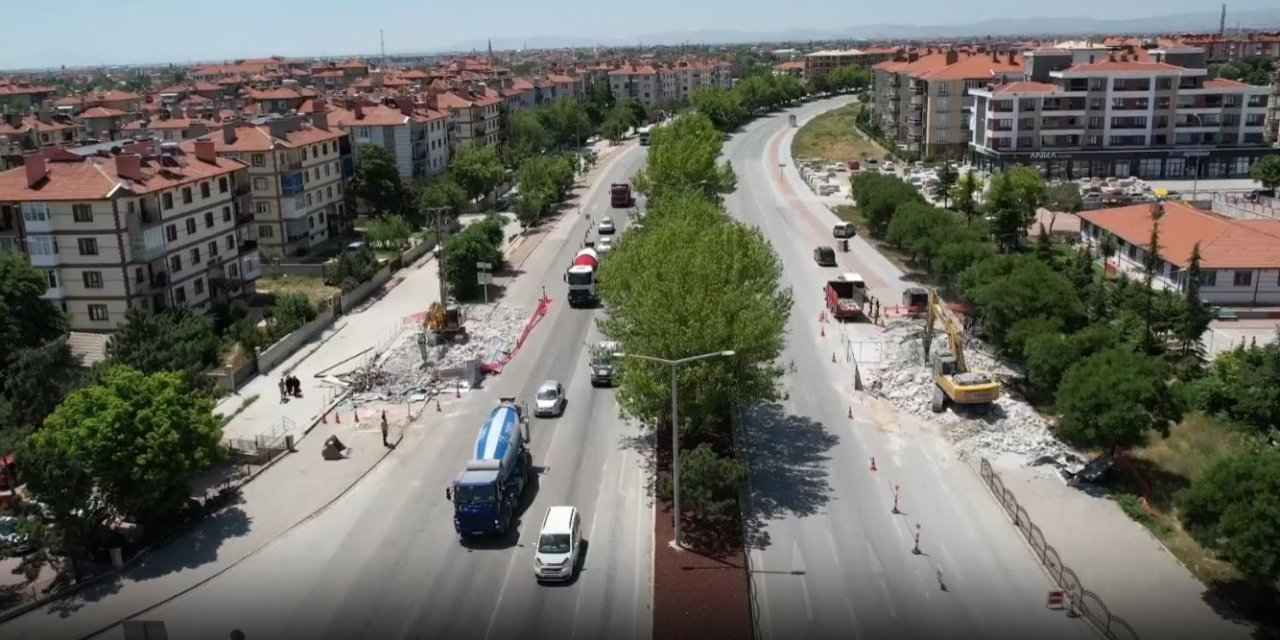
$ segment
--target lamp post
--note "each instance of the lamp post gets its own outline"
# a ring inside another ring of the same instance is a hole
[[[613,354],[617,358],[631,357],[671,366],[672,422],[672,468],[673,490],[674,538],[671,542],[671,546],[678,550],[682,550],[680,497],[679,477],[680,479],[678,425],[678,370],[681,365],[696,361],[718,357],[732,357],[735,353],[732,349],[672,360],[650,356],[618,352]]]

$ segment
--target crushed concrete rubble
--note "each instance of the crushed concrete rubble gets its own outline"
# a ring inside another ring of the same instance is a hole
[[[924,355],[922,340],[923,328],[919,321],[892,321],[886,325],[882,337],[884,342],[883,355],[878,361],[860,363],[860,374],[867,392],[888,400],[900,410],[941,425],[945,435],[965,451],[991,456],[1018,455],[1032,462],[1044,458],[1066,461],[1079,457],[1051,434],[1049,422],[1034,411],[1027,403],[1011,394],[1007,387],[986,415],[967,414],[963,408],[950,407],[941,414],[934,414],[930,407],[934,384],[931,371]],[[981,349],[976,340],[969,340],[964,351],[970,370],[988,372],[1003,381],[1018,375]],[[933,348],[946,348],[946,335],[940,332],[934,336]]]
[[[484,363],[500,360],[514,348],[526,318],[525,310],[519,307],[474,305],[468,308],[466,325],[468,340],[462,343],[453,342],[425,347],[427,359],[423,359],[423,347],[418,344],[424,329],[420,326],[405,327],[384,352],[363,359],[349,370],[334,376],[353,389],[355,401],[422,399],[440,383],[439,371],[462,367],[475,358]]]

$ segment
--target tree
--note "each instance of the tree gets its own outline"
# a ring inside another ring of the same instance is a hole
[[[608,82],[596,82],[591,85],[585,106],[589,119],[595,127],[601,127],[608,115],[613,112],[617,104]]]
[[[727,514],[736,508],[739,489],[749,476],[749,469],[746,464],[733,458],[718,455],[708,443],[703,443],[680,457],[681,470],[681,508],[692,511],[701,517]]]
[[[1056,221],[1056,216],[1059,212],[1076,213],[1083,209],[1083,201],[1078,182],[1062,181],[1047,187],[1044,206],[1050,210],[1051,214],[1049,229],[1053,228]]]
[[[693,106],[700,113],[706,116],[719,131],[732,131],[741,125],[747,118],[746,110],[736,92],[729,92],[714,86],[703,86],[695,89],[692,99]]]
[[[964,216],[970,225],[979,212],[976,196],[982,189],[981,180],[971,167],[964,175],[959,177],[952,191],[951,198],[954,202],[956,210]]]
[[[985,202],[988,215],[992,217],[992,230],[998,243],[1006,252],[1015,251],[1021,247],[1028,227],[1034,219],[1037,208],[1044,202],[1044,181],[1036,170],[1025,166],[1018,166],[1001,173],[994,175],[988,184]]]
[[[428,224],[434,226],[435,220],[426,213],[428,209],[434,209],[444,207],[451,209],[450,217],[454,218],[466,209],[469,202],[467,193],[452,175],[447,173],[439,176],[422,178],[417,185],[418,195],[417,202],[420,213],[418,217]]]
[[[651,207],[654,201],[672,193],[693,190],[710,199],[718,200],[722,194],[732,192],[736,187],[736,177],[728,164],[719,164],[719,155],[724,140],[705,114],[689,113],[653,131],[646,167],[637,173],[633,179],[636,190],[649,198]]]
[[[1274,64],[1272,60],[1261,56],[1251,56],[1238,61],[1234,61],[1219,65],[1211,66],[1210,70],[1220,77],[1238,81],[1257,86],[1266,86],[1272,84],[1274,69]]]
[[[449,238],[445,246],[444,259],[444,276],[451,296],[459,300],[469,300],[477,298],[481,292],[477,277],[478,271],[476,265],[479,261],[492,264],[492,272],[497,272],[504,268],[505,258],[501,249],[503,237],[503,228],[500,220],[491,218],[470,224],[461,232]]]
[[[1212,312],[1199,293],[1203,276],[1201,261],[1200,245],[1197,241],[1193,247],[1188,267],[1183,278],[1184,290],[1182,315],[1177,333],[1180,357],[1184,360],[1192,359],[1198,362],[1203,358],[1201,339],[1212,320]]]
[[[526,228],[537,225],[542,219],[545,212],[550,206],[545,196],[540,192],[535,191],[530,193],[522,192],[516,201],[514,209],[519,222]]]
[[[937,183],[933,189],[933,194],[935,198],[942,199],[945,206],[949,206],[952,192],[959,180],[959,173],[953,164],[949,162],[944,162],[939,168],[937,172]]]
[[[1184,525],[1195,539],[1229,562],[1244,575],[1258,584],[1271,588],[1280,577],[1280,452],[1267,448],[1258,448],[1225,456],[1217,460],[1198,478],[1178,495],[1179,514]]]
[[[402,215],[409,211],[412,200],[408,189],[401,180],[400,173],[394,157],[388,150],[376,145],[361,146],[358,162],[349,189],[366,213],[372,216]]]
[[[1153,288],[1155,276],[1163,268],[1164,262],[1161,256],[1160,233],[1160,219],[1163,214],[1162,204],[1157,203],[1152,210],[1152,222],[1149,240],[1143,255],[1143,280],[1142,301],[1140,313],[1142,317],[1143,329],[1140,345],[1143,351],[1151,355],[1158,355],[1163,351],[1164,345],[1157,342],[1155,328],[1157,323],[1155,299],[1157,294]]]
[[[1222,354],[1213,360],[1204,376],[1188,385],[1196,408],[1234,422],[1252,427],[1260,433],[1269,433],[1280,428],[1280,343],[1273,342],[1265,345],[1236,349]]]
[[[1052,398],[1065,374],[1075,362],[1079,361],[1079,355],[1070,340],[1059,332],[1048,332],[1029,337],[1023,344],[1023,351],[1028,383],[1035,394],[1041,398]]]
[[[32,427],[40,424],[48,414],[54,410],[65,394],[74,384],[75,378],[71,372],[72,360],[65,336],[21,350],[3,371],[3,377],[0,381],[0,401],[8,401],[11,425],[19,424]],[[4,411],[0,411],[0,425],[6,425]],[[0,447],[0,451],[10,450]]]
[[[287,293],[277,297],[274,304],[270,310],[271,324],[270,337],[273,342],[280,339],[318,317],[318,311],[304,293]]]
[[[506,177],[506,171],[494,148],[489,146],[468,145],[460,146],[450,163],[450,173],[466,193],[469,202],[487,195],[499,186]]]
[[[860,172],[852,178],[852,194],[862,215],[866,218],[870,234],[876,238],[883,238],[887,233],[892,217],[899,207],[909,203],[924,203],[923,198],[915,188],[898,177],[872,172]]]
[[[600,125],[600,132],[603,137],[615,144],[619,143],[633,126],[631,121],[632,115],[628,109],[622,106],[617,106],[611,109]]]
[[[958,218],[948,211],[917,202],[909,202],[899,207],[894,214],[888,228],[886,239],[892,244],[911,253],[911,261],[929,268],[946,240],[951,230],[960,224]]]
[[[960,288],[966,299],[976,305],[981,315],[984,333],[991,342],[1008,352],[1017,347],[1009,342],[1010,329],[1019,321],[1040,317],[1056,321],[1061,329],[1071,331],[1082,324],[1084,312],[1076,291],[1065,276],[1030,256],[1011,256],[1001,255],[975,264],[967,269],[960,279]]]
[[[617,106],[625,110],[629,115],[629,121],[632,127],[638,127],[646,121],[647,112],[645,106],[638,100],[634,98],[625,98],[617,102]]]
[[[826,83],[830,90],[837,92],[854,92],[867,88],[871,85],[872,79],[870,70],[854,65],[847,65],[832,70],[826,77]]]
[[[1163,435],[1167,434],[1169,425],[1179,418],[1179,411],[1168,388],[1166,366],[1159,360],[1126,348],[1111,348],[1081,361],[1066,372],[1058,391],[1057,405],[1062,417],[1056,431],[1060,436],[1078,446],[1107,448],[1114,447],[1130,448],[1145,444],[1148,432],[1155,431]]]
[[[550,146],[558,147],[562,150],[579,147],[594,129],[586,110],[576,99],[568,98],[540,108],[534,112],[542,123],[550,137]]]
[[[549,131],[537,112],[531,110],[518,112],[510,117],[510,127],[511,131],[509,144],[508,165],[513,168],[519,165],[524,159],[538,155],[554,145],[554,135]]]
[[[0,374],[9,366],[23,349],[56,339],[66,334],[66,318],[61,309],[42,297],[48,288],[48,281],[45,275],[31,266],[21,254],[0,252]]]
[[[1040,224],[1036,242],[1035,256],[1048,266],[1053,267],[1056,262],[1052,241],[1044,224]]]
[[[365,234],[365,238],[371,243],[377,246],[402,251],[409,247],[413,231],[407,221],[401,216],[393,215],[374,219]]]
[[[380,267],[376,256],[368,246],[363,246],[356,249],[347,249],[338,254],[331,264],[327,265],[324,272],[326,284],[339,286],[344,292],[352,291],[369,280],[376,274]]]
[[[730,408],[776,397],[776,382],[781,373],[777,365],[792,304],[791,292],[782,288],[781,261],[761,232],[732,221],[717,204],[692,191],[673,193],[649,205],[644,233],[621,242],[602,265],[599,293],[610,314],[600,322],[602,332],[619,343],[623,351],[673,358],[731,349],[735,356],[696,362],[679,368],[681,430],[692,438],[705,437],[713,429],[727,430]],[[618,399],[623,413],[649,425],[666,422],[670,411],[670,369],[648,363],[627,361],[619,369]]]
[[[181,374],[186,385],[193,389],[207,389],[209,384],[202,373],[218,362],[221,339],[214,326],[214,318],[208,314],[197,314],[181,308],[155,311],[143,306],[135,306],[126,313],[125,321],[108,340],[105,353],[109,366],[124,365],[146,374],[173,371]]]
[[[42,502],[46,498],[70,512],[78,500],[80,508],[92,496],[99,496],[110,512],[143,524],[155,524],[184,505],[190,496],[190,481],[221,459],[221,426],[213,414],[213,400],[191,392],[178,373],[145,374],[126,366],[113,366],[104,373],[99,384],[75,391],[46,419],[44,427],[28,439],[23,454],[25,476],[35,497]]]
[[[1273,190],[1280,189],[1280,154],[1271,154],[1265,156],[1254,164],[1250,171],[1250,176],[1261,184],[1264,189]]]

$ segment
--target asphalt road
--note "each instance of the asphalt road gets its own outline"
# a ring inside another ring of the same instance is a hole
[[[224,640],[235,627],[254,640],[273,638],[650,638],[651,634],[652,505],[646,493],[649,448],[636,427],[621,422],[611,390],[590,388],[585,343],[599,339],[592,311],[567,307],[562,276],[590,225],[585,218],[572,212],[527,261],[504,294],[528,310],[544,288],[555,303],[505,370],[459,400],[446,401],[444,413],[426,412],[413,428],[427,431],[388,458],[339,502],[218,578],[148,613],[144,619],[165,621],[170,638]],[[525,491],[526,505],[517,533],[502,540],[462,543],[453,530],[451,506],[443,490],[469,459],[478,430],[500,396],[515,395],[530,402],[539,384],[550,378],[564,383],[569,406],[563,418],[531,420],[531,450],[540,479]],[[533,578],[533,552],[541,519],[549,505],[576,505],[582,514],[587,550],[578,581],[562,586],[539,586]],[[594,220],[609,214],[622,232],[628,222],[626,212],[609,210],[608,184],[625,180],[644,164],[644,150],[624,149],[583,204]],[[123,638],[120,627],[99,637]]]
[[[935,429],[878,404],[855,402],[849,368],[830,362],[838,350],[843,361],[840,331],[856,343],[879,330],[869,325],[819,325],[823,282],[843,270],[862,272],[876,296],[890,304],[901,296],[900,274],[858,238],[851,245],[851,254],[838,254],[840,268],[819,268],[811,254],[815,245],[835,245],[830,232],[835,215],[798,197],[804,187],[797,179],[783,189],[775,149],[790,144],[786,114],[795,113],[799,121],[844,102],[847,98],[812,103],[753,123],[726,143],[725,153],[738,174],[738,190],[725,198],[730,213],[761,230],[777,250],[796,298],[784,360],[790,365],[783,384],[790,399],[751,411],[743,422],[753,469],[750,496],[751,561],[760,636],[768,638],[1064,638],[1097,637],[1088,623],[1045,608],[1048,591],[1054,587],[1024,542],[977,477],[941,440]],[[894,485],[900,486],[900,514],[892,514]],[[918,523],[920,555],[912,554]],[[869,469],[874,455],[878,471]]]

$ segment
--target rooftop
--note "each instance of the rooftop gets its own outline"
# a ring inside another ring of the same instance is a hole
[[[47,174],[32,186],[28,186],[28,167],[21,167],[0,173],[0,201],[17,202],[62,201],[88,201],[108,199],[122,189],[132,194],[143,194],[171,188],[231,173],[247,166],[239,161],[217,157],[213,163],[197,159],[192,155],[186,155],[180,163],[170,166],[157,157],[143,158],[141,162],[141,180],[128,180],[121,177],[117,164],[118,157],[87,156],[71,160],[72,154],[58,154],[57,159],[47,159]]]
[[[1280,269],[1280,221],[1266,220],[1238,220],[1224,217],[1177,202],[1166,202],[1159,225],[1161,257],[1169,262],[1184,268],[1188,267],[1194,246],[1200,243],[1201,267],[1205,269]],[[1132,206],[1083,212],[1078,216],[1134,245],[1145,246],[1150,242],[1153,204],[1141,204]]]

